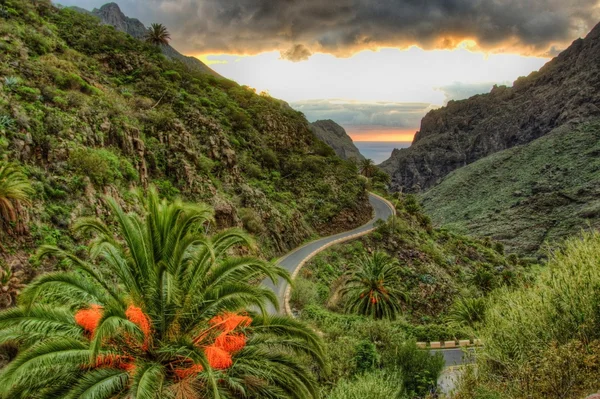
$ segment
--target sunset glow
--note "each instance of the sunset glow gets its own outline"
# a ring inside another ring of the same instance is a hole
[[[364,0],[339,0],[325,2],[314,0],[285,2],[256,0],[124,0],[120,5],[125,13],[140,19],[146,25],[160,20],[170,31],[172,46],[184,54],[195,56],[222,76],[288,102],[291,107],[303,113],[310,122],[322,119],[330,119],[345,127],[355,141],[411,141],[426,113],[447,103],[490,91],[494,85],[511,85],[518,78],[537,70],[574,40],[587,33],[600,17],[600,7],[590,7],[585,4],[561,1],[539,1],[515,2],[513,11],[508,13],[494,0],[451,2],[440,0],[426,2],[402,1],[375,2]],[[89,9],[101,6],[106,0],[62,0],[63,5],[75,5]]]
[[[416,131],[415,129],[398,129],[393,127],[379,126],[345,126],[346,131],[354,141],[361,142],[365,141],[370,142],[374,141],[389,142],[412,142]]]

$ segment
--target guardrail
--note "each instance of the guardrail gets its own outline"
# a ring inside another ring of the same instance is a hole
[[[475,339],[473,340],[455,340],[443,341],[421,342],[417,342],[416,344],[418,348],[423,349],[449,349],[467,347],[478,347],[483,345],[481,339]]]

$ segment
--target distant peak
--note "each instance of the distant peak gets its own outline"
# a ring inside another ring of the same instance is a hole
[[[119,6],[118,4],[114,2],[110,2],[105,4],[100,7],[100,10],[104,10],[113,9],[120,11],[121,11]]]
[[[91,12],[96,13],[100,12],[106,14],[110,14],[122,16],[124,19],[125,17],[124,13],[121,10],[118,4],[113,2],[112,2],[102,5],[99,9],[95,9]]]

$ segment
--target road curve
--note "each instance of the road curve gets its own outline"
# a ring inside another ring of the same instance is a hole
[[[285,269],[286,269],[294,278],[303,264],[319,252],[334,244],[350,240],[371,231],[374,227],[375,222],[379,220],[386,220],[394,214],[394,210],[393,205],[383,198],[369,192],[369,201],[373,209],[374,218],[366,224],[353,230],[322,238],[295,249],[278,260],[278,264]],[[279,313],[284,314],[287,306],[286,297],[286,290],[289,298],[289,291],[287,282],[280,280],[278,284],[274,285],[270,280],[264,280],[262,285],[271,288],[277,295],[280,306]],[[272,315],[278,313],[274,307],[270,307],[269,311]]]
[[[369,193],[369,201],[373,209],[373,218],[367,224],[352,230],[323,238],[313,241],[290,252],[278,260],[278,264],[285,269],[295,278],[302,266],[315,255],[333,245],[354,239],[366,234],[374,229],[374,224],[379,220],[386,220],[395,213],[395,209],[390,202],[375,194]],[[286,281],[280,280],[277,285],[273,284],[270,280],[266,279],[262,282],[262,285],[271,289],[277,294],[278,300],[280,307],[279,312],[270,304],[268,308],[270,314],[284,314],[289,313],[289,302],[290,288]],[[442,350],[447,367],[462,363],[462,352],[460,349]]]

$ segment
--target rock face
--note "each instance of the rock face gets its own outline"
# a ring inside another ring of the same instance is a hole
[[[445,107],[429,112],[421,122],[421,128],[415,137],[412,145],[409,149],[394,150],[390,159],[382,163],[381,167],[392,176],[392,189],[416,192],[427,189],[437,184],[450,172],[499,151],[530,142],[567,123],[578,123],[600,116],[600,23],[583,39],[576,39],[569,48],[536,72],[515,81],[513,87],[494,87],[489,94],[479,95],[460,101],[452,101]]]
[[[125,16],[116,3],[108,3],[97,9],[95,9],[89,12],[78,7],[73,7],[75,10],[93,15],[99,18],[103,24],[110,25],[114,27],[118,30],[126,33],[140,40],[146,36],[147,29],[143,23],[137,19]],[[191,69],[210,74],[219,77],[221,76],[196,58],[183,55],[171,46],[161,46],[162,53],[169,58],[178,60],[182,62]]]
[[[311,124],[311,129],[315,136],[333,148],[336,154],[343,159],[353,159],[362,160],[364,157],[347,134],[344,128],[331,120],[319,120]]]

